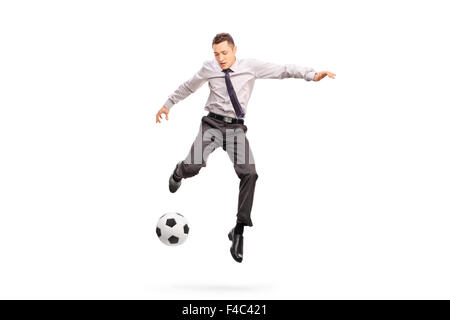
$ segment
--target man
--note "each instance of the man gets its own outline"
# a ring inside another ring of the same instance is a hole
[[[209,154],[217,148],[221,147],[226,150],[234,166],[235,171],[240,180],[237,219],[236,226],[229,232],[228,237],[232,244],[230,250],[232,256],[238,263],[243,261],[243,236],[244,226],[253,226],[251,218],[251,212],[256,181],[258,177],[255,167],[253,156],[246,136],[247,128],[244,124],[244,118],[247,111],[248,102],[256,79],[269,79],[302,78],[308,81],[319,81],[327,76],[334,79],[336,75],[328,71],[316,72],[311,68],[291,64],[281,65],[261,61],[254,59],[236,59],[236,52],[237,48],[230,34],[226,33],[220,33],[215,36],[212,43],[215,59],[205,61],[201,69],[189,80],[180,85],[176,91],[171,95],[156,115],[156,122],[159,123],[164,113],[167,121],[170,108],[194,92],[207,81],[209,82],[210,94],[205,106],[208,115],[202,118],[199,132],[186,158],[177,164],[169,179],[169,190],[173,193],[180,187],[182,179],[194,176],[205,166]]]

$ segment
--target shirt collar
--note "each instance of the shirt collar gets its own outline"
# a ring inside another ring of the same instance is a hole
[[[229,67],[229,69],[230,69],[234,72],[238,71],[239,67],[240,60],[239,60],[237,56],[236,59],[232,66]],[[222,71],[223,70],[220,65],[217,61],[217,60],[214,59],[216,63],[215,64],[217,68],[218,66],[218,70]]]
[[[236,72],[239,67],[239,61],[237,57],[236,58],[236,59],[232,66],[228,67],[234,72]]]

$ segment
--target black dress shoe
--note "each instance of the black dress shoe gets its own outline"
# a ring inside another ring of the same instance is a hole
[[[228,237],[231,242],[232,240],[232,244],[230,250],[232,256],[234,260],[240,263],[243,259],[243,243],[244,239],[242,234],[234,234],[234,228],[229,232]]]
[[[169,179],[169,189],[171,193],[173,193],[177,191],[181,184],[182,179],[180,178],[179,180],[174,177],[175,173],[176,170],[178,166],[178,165],[182,162],[178,163],[174,170],[174,171],[171,175]]]

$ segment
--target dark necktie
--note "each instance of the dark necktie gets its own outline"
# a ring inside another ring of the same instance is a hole
[[[239,102],[236,94],[231,82],[230,78],[230,74],[229,74],[231,70],[229,68],[221,71],[225,73],[225,80],[227,88],[228,93],[237,117],[239,118],[243,118],[245,114]]]

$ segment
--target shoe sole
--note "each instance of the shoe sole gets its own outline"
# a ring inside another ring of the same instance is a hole
[[[230,252],[233,258],[236,262],[241,263],[242,261],[242,259],[236,258],[233,254],[233,252],[231,248],[230,247]]]

